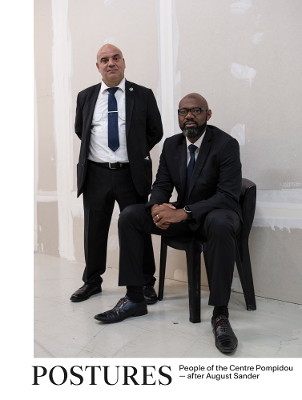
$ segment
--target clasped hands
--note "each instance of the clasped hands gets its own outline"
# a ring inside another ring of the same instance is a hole
[[[183,209],[176,209],[176,207],[171,204],[167,203],[164,203],[160,205],[158,204],[154,204],[151,208],[151,213],[154,224],[159,228],[165,230],[169,227],[171,223],[177,223],[182,221],[188,218],[188,216],[184,211]]]

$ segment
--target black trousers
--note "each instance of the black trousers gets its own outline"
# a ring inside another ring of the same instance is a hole
[[[129,166],[116,170],[105,168],[94,162],[88,161],[88,170],[83,193],[84,215],[84,246],[86,266],[82,278],[85,283],[94,284],[101,284],[103,280],[101,276],[106,269],[108,232],[110,225],[115,202],[117,202],[121,211],[126,207],[132,204],[145,203],[148,199],[139,195],[136,190],[133,183]],[[155,263],[151,238],[151,234],[143,234],[143,264],[142,273],[144,276],[144,284],[154,284]]]
[[[202,226],[194,233],[206,239],[206,245],[204,249],[204,256],[206,260],[208,280],[210,292],[209,301],[209,305],[220,306],[228,305],[231,292],[231,287],[236,256],[236,236],[240,231],[240,219],[236,212],[222,209],[218,209],[208,213]],[[163,230],[156,227],[148,210],[147,211],[144,204],[129,206],[120,214],[119,223],[120,252],[119,277],[119,286],[140,286],[144,284],[143,264],[144,244],[144,235],[150,233],[164,236],[193,235],[188,222],[183,222],[171,224],[167,230]]]

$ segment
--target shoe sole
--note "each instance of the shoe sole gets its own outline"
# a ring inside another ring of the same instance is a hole
[[[148,310],[145,310],[145,311],[138,313],[132,314],[134,315],[129,315],[123,318],[116,320],[110,320],[112,321],[105,320],[105,321],[96,317],[96,315],[94,318],[99,321],[105,323],[117,323],[122,321],[128,318],[133,317],[137,317],[142,316],[148,314]]]
[[[102,289],[96,289],[93,293],[88,296],[83,297],[78,299],[76,298],[73,299],[71,296],[70,300],[73,302],[80,302],[84,301],[88,299],[92,296],[98,294],[102,292]]]
[[[153,300],[148,300],[145,298],[147,305],[151,305],[154,304],[158,302],[158,298],[157,298]]]
[[[224,351],[221,349],[215,344],[216,348],[222,353],[224,354],[228,354],[232,353],[236,350],[237,346],[236,344],[236,347],[234,349],[230,350],[224,350]]]

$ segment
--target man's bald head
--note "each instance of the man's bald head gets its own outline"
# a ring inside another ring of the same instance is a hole
[[[107,54],[107,52],[113,52],[117,54],[121,54],[120,55],[123,59],[123,55],[121,50],[117,47],[112,44],[105,44],[98,50],[97,55],[97,61],[98,61],[100,56],[104,54]]]
[[[199,107],[208,109],[208,104],[205,98],[199,94],[197,93],[192,93],[188,94],[181,99],[179,103],[179,107],[180,109],[183,108],[182,104],[185,103],[190,102],[194,102],[192,101],[198,102],[199,106]]]

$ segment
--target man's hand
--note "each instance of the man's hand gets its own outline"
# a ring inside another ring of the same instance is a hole
[[[160,205],[154,204],[151,209],[151,213],[153,220],[154,224],[159,228],[165,230],[169,227],[171,223],[177,223],[182,221],[188,218],[188,215],[182,210],[184,209],[176,209],[172,204],[166,203],[164,203]]]

